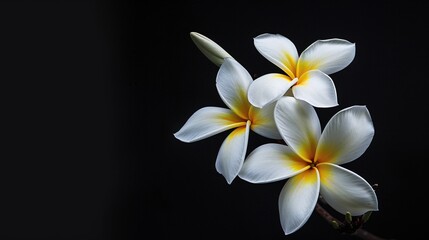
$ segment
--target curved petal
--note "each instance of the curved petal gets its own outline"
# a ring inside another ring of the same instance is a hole
[[[302,75],[299,79],[298,83],[292,87],[293,95],[298,99],[304,100],[309,103],[315,107],[333,107],[338,105],[337,99],[337,95],[336,91],[335,86],[331,78],[326,74],[318,70],[311,70]]]
[[[282,227],[286,235],[290,234],[296,231],[306,223],[313,211],[318,200],[320,187],[320,180],[318,171],[315,167],[308,170],[289,179],[283,188],[280,194],[279,201],[280,218]]]
[[[246,127],[241,127],[236,129],[229,134],[222,144],[217,157],[215,165],[217,171],[224,176],[229,185],[234,179],[238,174],[243,164],[243,163],[247,149],[250,125],[250,121],[247,121]]]
[[[274,120],[274,109],[276,102],[265,105],[263,108],[257,108],[252,106],[250,107],[249,116],[252,123],[251,125],[251,129],[258,134],[265,137],[273,139],[282,139]]]
[[[321,182],[321,194],[328,204],[337,211],[343,214],[349,212],[354,216],[361,215],[369,211],[378,211],[378,201],[374,189],[362,177],[351,171],[334,164],[326,163],[322,163],[316,166],[319,169]]]
[[[355,44],[350,42],[346,40],[340,39],[334,38],[336,39],[319,40],[315,42],[308,47],[302,52],[298,61],[298,67],[297,71],[299,76],[310,70],[317,69],[327,74],[331,74],[339,71],[343,69],[349,65],[353,60],[355,56]]]
[[[195,112],[187,121],[178,132],[174,133],[174,136],[178,139],[184,142],[189,142],[187,143],[198,141],[209,137],[229,129],[242,126],[247,123],[234,114],[231,110],[223,108],[215,107],[204,107]]]
[[[191,32],[190,35],[191,38],[194,43],[203,54],[216,65],[219,66],[221,65],[226,57],[231,57],[225,50],[216,43],[202,34],[195,32]]]
[[[281,69],[292,79],[296,77],[296,64],[299,56],[296,48],[294,44],[287,38],[279,34],[270,34],[266,33],[258,36],[254,38],[254,44],[259,53],[271,62]]]
[[[256,107],[261,108],[270,103],[274,102],[280,98],[286,93],[288,89],[296,83],[298,79],[291,80],[288,76],[281,74],[274,73],[270,74],[266,74],[254,80],[250,86],[248,90],[248,99],[251,104]]]
[[[373,138],[375,130],[368,109],[364,106],[353,106],[344,109],[336,113],[328,122],[320,138],[316,153],[316,160],[319,162],[328,162],[338,164],[343,164],[354,160],[363,154],[370,144]]]
[[[319,119],[313,107],[309,104],[301,100],[296,99],[292,97],[284,97],[277,101],[274,113],[275,120],[280,133],[287,144],[303,159],[308,162],[312,162],[316,149],[321,130]]]
[[[239,177],[251,183],[266,183],[273,182],[288,178],[307,170],[310,166],[298,156],[288,146],[280,144],[271,143],[260,146],[253,150],[247,157],[239,174]]]
[[[248,115],[250,104],[247,98],[247,91],[249,87],[253,80],[247,70],[235,60],[232,58],[225,58],[224,63],[221,65],[216,78],[216,86],[218,91],[221,98],[227,106],[239,116],[244,119],[248,120]]]

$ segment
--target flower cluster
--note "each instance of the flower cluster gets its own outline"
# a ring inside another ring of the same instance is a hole
[[[355,44],[345,40],[336,38],[316,41],[299,54],[294,44],[287,38],[279,34],[262,34],[254,38],[254,45],[260,54],[281,69],[284,73],[268,73],[253,80],[247,70],[219,45],[202,34],[191,32],[191,39],[206,57],[219,67],[216,79],[216,87],[222,100],[228,108],[220,107],[205,107],[196,111],[174,135],[177,139],[188,143],[198,141],[228,130],[232,130],[221,145],[215,163],[216,170],[231,184],[236,177],[251,183],[268,183],[276,181],[286,180],[278,200],[281,225],[286,235],[293,233],[305,224],[316,207],[317,202],[320,196],[334,209],[340,213],[355,216],[378,210],[378,201],[374,189],[367,181],[355,173],[341,166],[358,158],[366,151],[374,136],[374,128],[370,114],[366,106],[358,105],[345,108],[334,114],[322,130],[316,109],[338,106],[336,88],[329,74],[342,70],[352,62],[355,56]],[[250,130],[264,137],[280,140],[279,143],[268,143],[257,147],[247,155],[247,148]]]

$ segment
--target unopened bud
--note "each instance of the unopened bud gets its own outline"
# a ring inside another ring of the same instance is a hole
[[[368,221],[370,217],[372,212],[371,211],[367,211],[369,212],[364,213],[362,217],[362,219],[364,223]]]
[[[225,50],[216,43],[210,39],[203,35],[196,32],[191,32],[190,35],[191,38],[200,51],[210,60],[219,67],[223,62],[226,57],[231,57]]]
[[[338,230],[340,227],[337,221],[333,220],[332,222],[331,220],[331,224],[334,229]]]
[[[350,212],[346,212],[345,217],[346,222],[350,224],[351,222],[352,224],[352,216]]]

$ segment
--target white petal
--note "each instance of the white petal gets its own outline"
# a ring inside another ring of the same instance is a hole
[[[178,139],[184,142],[193,142],[201,140],[209,137],[229,129],[242,126],[246,124],[244,121],[237,116],[229,109],[222,108],[216,107],[204,107],[195,112],[187,121],[178,132],[173,135]]]
[[[298,53],[296,48],[294,44],[287,38],[279,34],[267,34],[262,34],[254,38],[254,44],[259,53],[271,62],[277,66],[281,69],[293,79],[297,76],[295,74],[296,70],[296,65],[298,58]]]
[[[252,122],[251,129],[255,132],[262,136],[273,139],[281,139],[281,136],[278,130],[274,120],[274,109],[276,102],[274,102],[264,106],[263,108],[257,108],[252,106],[250,107],[249,116]]]
[[[275,120],[280,133],[285,141],[300,157],[311,163],[314,158],[318,140],[320,136],[321,129],[319,119],[314,108],[309,104],[301,100],[296,99],[292,97],[282,97],[277,103],[274,113]]]
[[[330,77],[324,73],[318,70],[311,70],[302,75],[299,79],[298,83],[292,87],[293,95],[298,99],[304,100],[309,103],[315,107],[333,107],[338,105],[337,99],[337,95],[334,83]]]
[[[304,225],[312,214],[319,197],[320,183],[319,174],[316,168],[312,168],[289,179],[283,188],[280,194],[279,201],[280,218],[282,227],[286,235],[290,234],[296,231]]]
[[[190,36],[192,40],[201,52],[210,60],[215,64],[219,67],[223,62],[225,57],[231,57],[225,50],[216,43],[202,34],[196,32],[192,32],[191,31]]]
[[[244,119],[248,119],[248,115],[250,104],[247,98],[247,91],[249,87],[253,80],[247,70],[235,60],[232,58],[225,58],[225,62],[221,65],[216,78],[216,86],[218,90],[220,96],[226,105],[239,116]]]
[[[309,169],[309,165],[293,152],[288,146],[280,144],[270,143],[258,147],[251,152],[246,159],[240,172],[239,177],[251,183],[266,183],[273,182],[288,178]]]
[[[355,56],[355,44],[343,39],[330,39],[326,40],[319,40],[315,42],[302,52],[299,60],[298,61],[298,76],[305,73],[307,71],[314,69],[318,69],[327,74],[331,74],[339,71],[343,69],[349,65],[353,60]]]
[[[371,186],[367,181],[355,173],[351,171],[334,164],[326,163],[322,163],[316,166],[319,170],[321,182],[321,194],[328,204],[337,211],[343,214],[349,212],[354,216],[363,214],[369,211],[378,211],[378,201],[375,192]]]
[[[364,106],[352,106],[340,111],[333,116],[327,124],[320,138],[318,148],[317,147],[316,159],[320,162],[329,162],[339,164],[343,164],[354,160],[362,155],[371,143],[374,135],[374,128],[368,109]]]
[[[246,154],[249,134],[250,125],[250,121],[248,121],[246,127],[241,127],[236,129],[229,134],[222,144],[217,157],[215,166],[217,171],[224,176],[229,185],[234,179],[238,174],[241,169]]]
[[[253,106],[261,108],[267,104],[271,103],[277,100],[283,96],[292,85],[296,83],[298,79],[291,80],[288,76],[281,74],[271,73],[273,74],[267,74],[260,77],[254,80],[250,86],[248,90],[248,100]]]

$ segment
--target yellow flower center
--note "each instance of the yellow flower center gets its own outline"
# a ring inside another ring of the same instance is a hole
[[[312,169],[313,168],[317,167],[317,166],[319,162],[317,161],[312,160],[311,164],[310,162],[309,165]]]

